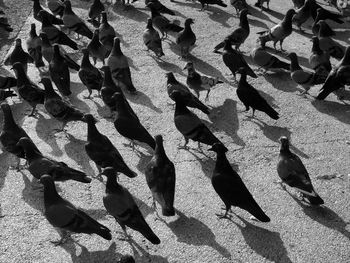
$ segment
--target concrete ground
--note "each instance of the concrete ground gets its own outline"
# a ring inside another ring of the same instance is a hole
[[[195,111],[229,149],[227,156],[259,204],[271,218],[271,223],[261,223],[250,220],[250,215],[239,209],[233,209],[237,215],[230,220],[219,220],[215,214],[221,211],[222,202],[213,189],[210,180],[215,162],[215,155],[207,151],[205,145],[203,153],[196,151],[196,143],[190,143],[191,151],[180,150],[176,147],[184,142],[173,123],[173,108],[168,105],[169,99],[166,92],[165,72],[172,70],[180,81],[185,82],[186,72],[182,71],[185,61],[178,58],[179,51],[174,44],[174,36],[163,42],[165,57],[161,63],[148,55],[142,41],[142,34],[150,12],[145,9],[143,0],[137,2],[126,12],[118,6],[110,10],[109,19],[122,41],[122,50],[129,57],[134,84],[140,93],[135,97],[128,96],[131,105],[152,135],[160,134],[164,135],[166,152],[176,166],[177,179],[175,203],[177,217],[158,220],[152,207],[151,195],[144,178],[144,168],[152,156],[141,148],[141,155],[124,146],[127,141],[116,132],[112,122],[102,117],[110,114],[99,97],[86,101],[87,90],[81,83],[76,72],[71,72],[72,103],[85,112],[90,112],[99,119],[97,126],[101,132],[109,136],[131,167],[140,175],[132,180],[121,175],[121,183],[127,187],[134,196],[147,221],[161,240],[161,244],[157,246],[151,244],[138,233],[128,230],[134,239],[133,246],[118,239],[121,230],[112,217],[107,214],[102,203],[104,184],[97,180],[88,185],[70,181],[57,184],[60,194],[84,210],[94,218],[111,229],[113,233],[113,240],[109,242],[95,235],[74,234],[72,240],[61,246],[55,246],[49,241],[60,238],[58,233],[43,216],[43,193],[32,189],[32,177],[28,171],[17,172],[9,167],[15,163],[15,158],[6,152],[0,153],[0,262],[116,262],[122,254],[133,254],[137,262],[304,262],[350,262],[350,188],[348,176],[350,169],[349,153],[350,141],[349,129],[350,119],[349,92],[345,92],[345,101],[341,102],[332,94],[324,101],[315,101],[311,96],[303,97],[299,95],[299,89],[290,79],[288,72],[264,75],[248,81],[280,112],[280,120],[274,121],[260,112],[252,119],[236,96],[236,85],[222,61],[221,56],[212,52],[214,46],[237,26],[238,20],[232,7],[223,8],[210,6],[208,11],[201,12],[199,3],[180,0],[175,2],[165,1],[166,5],[177,12],[176,18],[183,24],[186,17],[194,18],[193,29],[197,36],[197,45],[193,50],[191,59],[200,73],[219,77],[227,82],[212,90],[208,105],[213,109],[209,117]],[[68,135],[52,131],[61,124],[49,116],[43,107],[39,105],[37,118],[27,117],[30,108],[27,103],[15,98],[7,100],[11,105],[16,119],[29,134],[42,152],[75,168],[83,170],[91,176],[97,175],[97,169],[84,152],[84,144],[86,140],[86,123],[68,123]],[[289,194],[275,183],[278,179],[276,167],[279,150],[278,138],[283,135],[291,137],[292,150],[300,156],[308,170],[316,190],[325,201],[325,205],[321,207],[311,207],[299,201],[292,189]],[[32,22],[40,24],[31,17],[31,1],[0,0],[0,8],[5,10],[15,31],[1,40],[0,63],[16,38],[26,39]],[[256,33],[277,23],[292,5],[292,1],[272,0],[268,11],[252,8],[249,18],[252,33],[242,47],[247,57],[257,38]],[[298,53],[303,66],[308,67],[307,61],[311,47],[309,22],[306,26],[306,34],[300,34],[296,29],[284,44],[284,49]],[[349,23],[340,27],[336,24],[337,40],[344,44],[349,42]],[[73,7],[83,18],[87,18],[87,2],[73,0]],[[30,64],[29,77],[36,82],[40,80],[38,70]],[[14,74],[8,67],[1,66],[1,74]],[[316,95],[320,86],[312,88],[310,94]],[[71,54],[77,60],[81,58],[81,53]],[[83,39],[80,45],[87,45],[87,39]],[[285,60],[285,54],[276,54]],[[256,69],[248,56],[247,61]],[[252,6],[255,1],[247,0]]]

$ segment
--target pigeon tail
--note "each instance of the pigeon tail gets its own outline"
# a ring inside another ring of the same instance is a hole
[[[279,115],[278,112],[276,112],[273,108],[269,106],[270,107],[266,109],[265,112],[268,116],[275,120],[279,119]]]
[[[253,208],[246,210],[250,213],[256,218],[260,221],[263,222],[270,222],[270,219],[258,205],[256,206],[258,207],[251,207]]]
[[[162,207],[162,215],[165,216],[173,216],[175,215],[175,211],[174,207]]]
[[[182,31],[184,28],[173,23],[169,23],[166,27],[165,29],[169,31],[178,32]]]
[[[303,193],[303,197],[309,201],[311,205],[320,205],[324,204],[324,200],[316,193],[315,192],[316,196],[312,196],[304,194]]]
[[[270,68],[275,68],[287,70],[289,71],[290,69],[290,64],[287,63],[283,61],[276,59],[278,60],[275,60],[272,64]]]

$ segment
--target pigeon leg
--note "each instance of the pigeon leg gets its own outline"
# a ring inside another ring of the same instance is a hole
[[[68,231],[62,230],[61,231],[61,239],[54,241],[49,241],[52,243],[56,246],[64,244],[70,237],[71,239],[70,233],[66,232]]]
[[[94,57],[93,58],[94,65],[96,65],[97,59],[98,58]]]
[[[84,99],[91,99],[92,90],[89,88],[88,87],[89,95],[88,96],[84,96]]]
[[[126,228],[125,225],[120,225],[123,231],[123,236],[121,237],[116,238],[122,241],[126,241],[131,242],[131,236],[127,234]]]
[[[255,109],[253,107],[252,113],[252,117],[251,115],[252,119],[254,117]]]
[[[189,141],[189,139],[185,137],[184,136],[185,140],[185,144],[183,146],[179,146],[178,149],[183,149],[187,150],[188,149],[187,145]]]
[[[209,97],[210,89],[209,89],[206,95],[205,100],[206,101],[210,100],[209,99]],[[198,97],[199,99],[199,96]]]
[[[280,40],[280,49],[282,52],[286,51],[282,48],[283,40],[284,39]]]
[[[35,116],[34,111],[35,113],[36,107],[36,105],[32,107],[32,111],[31,112],[28,116]]]
[[[228,213],[228,209],[227,208],[224,214],[217,214],[215,215],[219,218],[217,219],[230,219],[230,217]]]

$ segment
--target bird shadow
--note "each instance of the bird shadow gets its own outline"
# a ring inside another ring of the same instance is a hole
[[[139,160],[136,166],[137,169],[142,173],[144,173],[147,165],[149,163],[153,156],[148,154],[144,154],[143,152],[138,152]]]
[[[130,243],[133,251],[133,253],[135,258],[135,262],[148,262],[163,263],[167,263],[169,262],[167,258],[158,255],[154,255],[150,254],[143,248],[138,244],[134,241],[132,239]]]
[[[304,201],[300,200],[296,197],[287,191],[287,192],[296,202],[303,210],[304,213],[313,220],[328,228],[332,229],[338,232],[343,235],[348,239],[350,239],[350,231],[347,230],[347,227],[350,223],[350,222],[346,222],[335,212],[330,208],[323,205],[324,206],[313,206],[303,202]]]
[[[267,13],[272,16],[279,20],[282,20],[285,16],[285,14],[280,13],[274,10],[270,9],[269,10],[265,9],[266,13]]]
[[[36,210],[40,211],[44,211],[44,205],[43,192],[38,191],[40,190],[34,191],[33,189],[33,185],[35,184],[40,185],[38,180],[34,177],[31,182],[24,172],[21,172],[23,177],[24,187],[22,191],[22,199],[31,207]],[[37,182],[34,181],[36,180]]]
[[[267,82],[269,82],[275,89],[284,91],[285,92],[293,93],[299,90],[295,84],[294,86],[294,83],[290,81],[290,74],[287,72],[281,71],[279,72],[275,72],[264,74],[263,76]]]
[[[108,212],[104,209],[85,209],[79,208],[93,218],[95,220],[100,220],[104,219],[108,216]]]
[[[174,72],[183,76],[185,76],[185,75],[182,68],[181,68],[177,65],[166,61],[154,58],[155,61],[160,68],[167,72]],[[153,56],[152,57],[153,59]]]
[[[213,6],[209,6],[205,11],[210,12],[208,17],[212,20],[218,23],[225,27],[231,27],[227,22],[232,16],[232,14],[227,12],[222,9]]]
[[[253,16],[262,20],[273,22],[268,15],[267,15],[263,12],[260,11],[260,9],[252,8],[254,7],[249,6],[249,13],[250,13],[252,17]],[[251,19],[252,18],[249,18],[249,23]],[[267,29],[268,29],[266,25],[265,27]]]
[[[121,2],[121,0],[119,4],[117,0],[116,4],[113,5],[112,11],[113,11],[117,14],[126,18],[137,21],[138,22],[146,22],[149,17],[150,16],[143,12],[142,12],[133,6],[131,5],[129,5],[126,9],[122,6]]]
[[[256,124],[257,124],[265,136],[267,138],[274,142],[279,143],[279,138],[283,136],[285,136],[290,139],[292,133],[290,131],[287,127],[281,127],[272,125],[268,125],[268,124],[260,120],[259,121],[255,120],[257,121],[251,121]],[[309,157],[308,155],[290,143],[290,147],[292,151],[293,151],[298,155],[308,159]]]
[[[350,124],[350,117],[348,113],[349,113],[350,109],[350,105],[346,105],[338,103],[339,102],[329,101],[319,100],[315,100],[311,102],[311,103],[319,112],[332,116],[341,122],[348,124]]]
[[[146,218],[148,215],[156,213],[154,212],[156,211],[152,207],[147,204],[142,200],[138,198],[134,195],[133,194],[133,198],[141,212],[144,218]],[[149,198],[152,198],[150,191],[149,192]]]
[[[64,145],[64,149],[68,157],[76,162],[82,169],[87,175],[92,175],[90,176],[94,177],[95,172],[90,163],[87,154],[85,154],[85,149],[84,147],[87,141],[78,139],[72,135],[68,133],[67,132],[67,136],[69,140],[69,142],[68,143]]]
[[[209,227],[199,220],[193,217],[188,217],[183,213],[181,211],[177,210],[178,219],[172,222],[167,223],[167,224],[171,231],[175,234],[177,238],[177,242],[184,243],[195,246],[207,246],[211,247],[220,253],[223,257],[227,258],[231,257],[230,253],[226,248],[219,244],[216,240],[215,234],[213,233]]]
[[[281,238],[280,233],[269,230],[253,224],[249,222],[240,216],[236,215],[244,224],[244,226],[238,223],[231,220],[240,230],[244,239],[249,247],[257,253],[266,259],[273,262],[277,262],[292,263],[291,259],[288,257],[288,253]],[[271,253],[272,250],[275,253]]]
[[[229,83],[229,82],[224,76],[221,71],[214,67],[213,66],[197,57],[193,57],[192,60],[197,71],[198,71],[206,75],[214,77],[219,77],[221,81],[223,81],[227,83]]]
[[[39,138],[51,147],[51,151],[50,154],[56,156],[62,156],[63,154],[62,150],[59,147],[56,141],[56,139],[54,135],[55,132],[53,127],[57,128],[60,126],[60,122],[52,118],[46,119],[39,111],[38,113],[39,116],[35,127],[37,135]]]
[[[104,262],[116,262],[116,258],[119,258],[123,255],[117,252],[116,251],[117,247],[115,242],[111,243],[107,250],[91,251],[89,251],[86,247],[82,245],[77,242],[67,242],[60,246],[69,253],[71,257],[71,259],[73,263],[77,263],[86,262],[86,263],[101,262],[101,260]],[[76,245],[77,245],[81,248],[81,252],[78,256],[77,254],[77,250]]]
[[[237,133],[239,129],[239,121],[237,111],[237,102],[231,99],[226,99],[223,104],[217,107],[211,109],[211,112],[208,116],[213,125],[216,129],[224,131],[227,135],[227,136],[231,137],[235,144],[242,146],[245,146],[245,142],[239,137]]]
[[[137,92],[136,96],[134,95],[132,95],[127,92],[124,93],[126,98],[130,101],[136,104],[137,104],[148,107],[150,109],[158,113],[162,113],[162,110],[153,104],[152,100],[146,94],[139,90],[137,90]]]
[[[268,29],[268,27],[265,23],[255,19],[249,18],[249,22],[250,26],[259,27],[264,29]]]
[[[87,89],[82,83],[72,82],[70,83],[71,87],[72,95],[70,95],[69,100],[74,106],[80,110],[81,110],[86,113],[90,113],[90,109],[87,103],[83,101],[85,100],[84,99],[80,99],[76,96],[79,94],[84,91],[84,94]]]

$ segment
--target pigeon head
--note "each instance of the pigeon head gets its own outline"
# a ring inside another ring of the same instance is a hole
[[[46,174],[45,174],[41,176],[40,179],[40,183],[46,186],[52,186],[54,183],[53,179],[50,175]]]
[[[152,9],[155,10],[155,6],[153,2],[151,2],[147,4],[146,7],[152,10]]]
[[[119,55],[123,54],[120,47],[120,39],[117,37],[114,38],[113,48],[112,55]]]
[[[176,90],[174,90],[174,92],[173,90],[169,96],[170,97],[177,103],[180,103],[185,105],[183,101],[183,99],[180,91]]]
[[[187,69],[193,69],[194,68],[193,63],[194,62],[187,62],[184,68],[184,70]]]
[[[120,103],[124,102],[124,98],[122,94],[119,92],[115,92],[112,97],[112,98],[115,102],[119,104]]]
[[[130,255],[123,255],[118,262],[119,263],[135,263],[135,262],[134,258]]]
[[[96,119],[94,118],[92,114],[85,114],[83,118],[86,123],[90,124],[94,124],[96,123]]]
[[[42,32],[39,34],[39,36],[42,40],[44,43],[50,43],[48,37],[46,33]]]
[[[240,17],[247,17],[248,14],[250,14],[247,8],[244,8],[244,9],[240,11]]]
[[[39,83],[42,83],[47,91],[50,90],[50,91],[53,90],[52,84],[50,78],[44,77],[43,77]]]
[[[217,153],[225,153],[229,150],[221,143],[217,142],[218,143],[214,143],[211,148],[207,149],[210,151],[213,151]]]
[[[40,19],[45,20],[47,19],[47,14],[44,10],[40,10],[37,15]]]
[[[289,141],[287,137],[285,136],[281,136],[279,140],[281,144],[281,149],[285,149],[285,150],[289,149]]]
[[[71,10],[71,2],[69,0],[65,0],[67,1],[63,1],[65,2],[63,3],[66,9]]]
[[[22,63],[18,62],[17,62],[13,64],[11,70],[12,68],[15,72],[19,72],[23,71],[24,73],[24,67]]]
[[[104,168],[101,174],[102,175],[106,176],[108,178],[112,178],[110,179],[116,178],[116,172],[114,168],[112,167],[108,167]]]
[[[163,143],[163,139],[162,135],[157,135],[154,137],[157,145],[162,144]]]
[[[246,75],[247,73],[246,69],[244,67],[240,67],[237,71],[237,73],[241,74],[242,75]]]
[[[147,28],[153,28],[153,25],[152,20],[153,19],[149,18],[147,20]]]
[[[174,74],[172,72],[168,72],[164,75],[166,75],[168,83],[176,83],[177,81],[175,78]]]
[[[192,18],[187,18],[189,19],[186,19],[184,24],[186,25],[184,26],[188,26],[187,27],[194,23],[194,20]]]
[[[289,21],[290,19],[290,22],[292,18],[296,13],[297,12],[293,9],[289,9],[286,14],[285,17],[285,19],[283,19]]]
[[[21,46],[22,42],[23,41],[19,38],[17,38],[15,42],[17,43],[14,45],[18,46]]]

